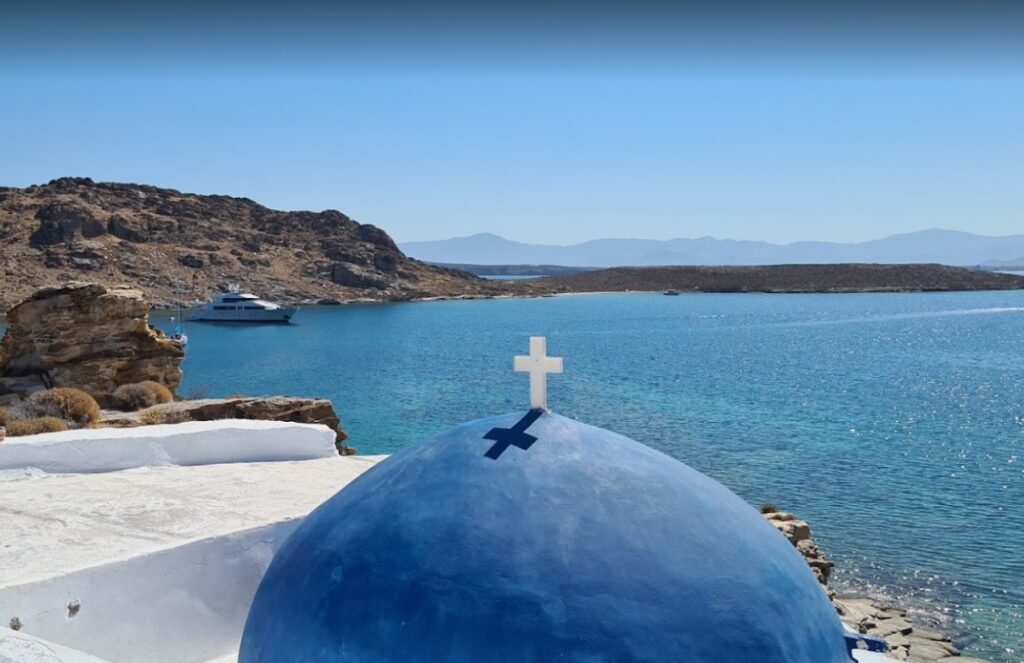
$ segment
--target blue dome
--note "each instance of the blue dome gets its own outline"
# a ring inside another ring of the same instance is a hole
[[[246,624],[239,659],[241,663],[372,661],[684,661],[690,663],[849,663],[841,624],[829,600],[801,556],[760,514],[723,486],[686,465],[627,438],[556,415],[533,412],[474,421],[410,447],[375,466],[313,512],[278,551],[257,592]]]

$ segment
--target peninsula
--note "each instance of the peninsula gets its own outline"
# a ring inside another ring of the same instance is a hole
[[[1024,288],[1024,276],[935,264],[794,264],[758,266],[687,266],[614,268],[546,278],[531,282],[532,286],[554,292],[676,291],[689,292],[840,293],[879,292],[1009,290]]]

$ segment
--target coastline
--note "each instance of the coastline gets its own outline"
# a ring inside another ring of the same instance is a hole
[[[955,660],[965,663],[990,663],[984,659],[972,658],[964,655],[954,641],[955,634],[939,623],[923,623],[921,612],[899,602],[856,591],[838,592],[829,582],[835,565],[813,539],[811,526],[791,513],[780,510],[773,505],[763,505],[761,509],[762,514],[802,555],[823,587],[844,624],[855,632],[883,640],[888,644],[890,656],[898,660],[910,660],[916,663],[941,662]]]
[[[276,300],[280,305],[304,308],[331,308],[361,305],[409,304],[454,301],[469,301],[552,298],[609,295],[623,296],[632,295],[664,295],[664,290],[609,290],[507,293],[486,295],[478,294],[443,295],[413,298],[400,298],[396,299],[363,297],[339,299],[328,303],[303,299],[284,299]],[[802,291],[792,290],[781,291],[769,290],[728,291],[722,290],[696,290],[679,292],[680,295],[722,294],[726,295],[747,294],[800,295],[912,294],[975,292],[1006,292],[1006,289],[984,289],[940,290],[907,288],[905,289],[811,290]],[[178,309],[179,303],[174,301],[154,301],[152,309],[161,311]],[[186,309],[196,306],[195,303],[181,302],[181,308]],[[4,314],[0,313],[0,319],[5,318]],[[1019,289],[1024,290],[1024,285]]]

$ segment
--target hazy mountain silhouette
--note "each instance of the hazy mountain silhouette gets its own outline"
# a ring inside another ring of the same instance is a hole
[[[938,263],[952,265],[1019,265],[1024,255],[1024,235],[994,237],[949,230],[934,229],[897,235],[860,243],[844,243],[807,241],[783,244],[704,237],[693,239],[653,240],[625,239],[601,239],[565,246],[521,243],[488,233],[443,240],[401,243],[400,248],[409,256],[429,262],[480,264],[539,264],[598,267],[672,265],[757,265],[803,263]]]

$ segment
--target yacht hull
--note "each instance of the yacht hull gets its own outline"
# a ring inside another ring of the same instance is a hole
[[[282,324],[288,324],[296,312],[297,308],[282,308],[273,310],[255,310],[221,311],[199,310],[186,319],[191,322],[243,323]]]

